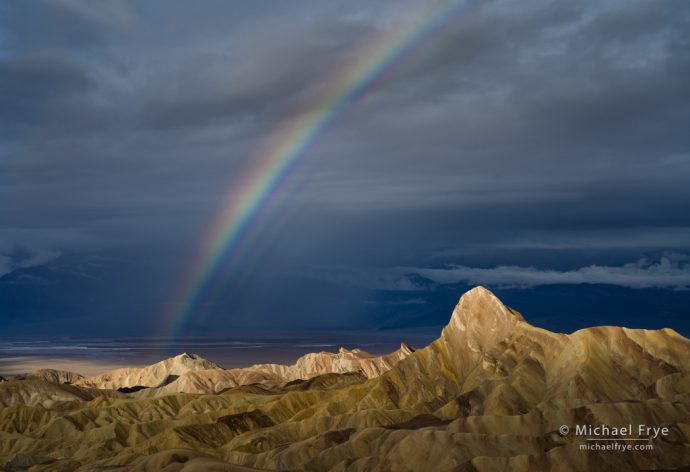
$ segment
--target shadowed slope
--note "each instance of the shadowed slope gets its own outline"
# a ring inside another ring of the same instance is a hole
[[[49,382],[61,384],[73,384],[84,379],[83,376],[75,372],[52,369],[40,369],[25,373],[12,376],[13,380],[43,380]]]

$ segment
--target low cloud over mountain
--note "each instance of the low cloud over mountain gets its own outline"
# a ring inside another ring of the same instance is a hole
[[[492,268],[477,268],[458,265],[450,265],[443,268],[404,268],[404,272],[412,272],[440,284],[483,284],[496,287],[511,288],[532,287],[541,285],[564,284],[605,284],[633,288],[668,288],[680,290],[690,289],[690,259],[689,255],[673,253],[663,256],[656,261],[645,258],[618,266],[591,265],[575,269],[562,271],[520,266],[500,266]]]

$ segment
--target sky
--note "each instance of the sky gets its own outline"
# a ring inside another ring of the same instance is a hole
[[[318,137],[286,183],[273,193],[271,210],[258,214],[217,289],[195,308],[176,334],[235,333],[243,330],[384,329],[444,325],[462,291],[479,283],[489,287],[536,325],[567,332],[598,323],[650,328],[670,327],[690,336],[690,73],[690,10],[683,0],[549,2],[538,0],[469,2],[412,47]],[[262,2],[200,0],[191,4],[179,1],[0,0],[0,325],[6,335],[168,335],[203,242],[224,204],[247,197],[245,182],[277,130],[314,111],[315,98],[383,39],[422,17],[440,1],[380,0],[337,2],[301,0]]]

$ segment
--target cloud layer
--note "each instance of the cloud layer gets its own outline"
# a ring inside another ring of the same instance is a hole
[[[11,273],[19,269],[24,269],[42,266],[55,260],[60,256],[60,252],[55,250],[43,250],[33,251],[17,248],[9,254],[0,254],[0,277]]]
[[[390,234],[408,229],[395,215],[403,212],[427,227],[430,240],[447,245],[479,229],[543,232],[607,227],[690,227],[682,202],[690,201],[687,123],[690,119],[688,38],[690,15],[679,2],[580,2],[571,6],[531,0],[524,2],[478,2],[403,60],[384,84],[375,88],[321,138],[295,192],[277,197],[295,214],[296,227],[327,212],[357,227],[385,216]],[[191,228],[206,226],[216,206],[242,182],[263,144],[280,123],[299,116],[334,76],[385,32],[407,22],[418,10],[409,2],[351,2],[346,6],[304,1],[270,7],[233,2],[201,2],[193,10],[181,2],[145,5],[119,1],[106,16],[84,1],[54,2],[35,1],[4,4],[0,18],[0,37],[4,38],[0,59],[0,198],[13,204],[0,208],[3,229],[38,228],[46,241],[66,228],[107,245],[158,240],[171,230],[199,237]]]
[[[421,268],[404,268],[399,270],[405,273],[413,273],[431,280],[439,284],[455,284],[484,285],[503,288],[526,288],[542,285],[565,284],[607,284],[633,288],[668,288],[682,290],[690,290],[690,256],[679,254],[669,254],[655,261],[645,258],[619,266],[592,265],[572,270],[548,270],[532,267],[510,266],[499,266],[492,268],[476,268],[458,265],[450,265],[441,269]]]
[[[415,48],[319,138],[292,183],[273,196],[274,209],[256,220],[217,300],[209,302],[218,324],[227,323],[226,313],[256,313],[264,302],[267,325],[286,317],[271,310],[302,306],[312,314],[330,310],[332,295],[321,285],[344,276],[344,284],[415,290],[437,279],[516,286],[550,283],[615,283],[633,287],[687,287],[685,261],[625,264],[646,254],[690,251],[690,133],[690,11],[684,1],[632,0],[586,0],[573,2],[499,0],[473,3]],[[176,0],[115,1],[95,7],[91,0],[0,2],[0,255],[0,277],[22,267],[12,247],[28,247],[37,264],[60,252],[66,272],[79,275],[92,256],[120,264],[100,264],[88,277],[103,284],[102,294],[116,294],[123,312],[146,314],[154,325],[171,310],[180,281],[186,279],[220,205],[245,196],[247,172],[261,166],[262,149],[280,126],[314,111],[316,98],[386,34],[419,19],[419,9],[437,1],[383,0],[261,2],[201,0],[192,4]],[[26,305],[49,299],[35,313],[95,312],[113,300],[94,295],[79,311],[59,298],[40,298],[26,288]],[[270,277],[294,280],[312,267],[349,267],[361,282],[347,283],[348,272],[301,278],[280,293]],[[0,314],[29,312],[12,291],[0,292]],[[402,270],[391,274],[371,267],[420,268],[416,279]],[[353,301],[336,316],[342,321],[359,309]],[[133,283],[132,274],[143,274],[146,283]],[[74,274],[74,285],[87,283]]]

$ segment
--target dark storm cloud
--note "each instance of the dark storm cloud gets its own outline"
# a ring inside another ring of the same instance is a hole
[[[3,98],[0,110],[0,119],[1,133],[6,136],[13,132],[21,132],[22,128],[33,125],[50,115],[58,119],[55,115],[62,115],[72,106],[71,101],[79,99],[79,95],[86,92],[93,83],[85,69],[78,64],[66,58],[35,55],[16,58],[0,59],[0,94]]]
[[[122,9],[118,15],[119,6],[124,7],[125,2],[104,2],[97,6],[89,2],[65,0],[30,0],[21,2],[3,2],[0,6],[0,15],[3,19],[2,32],[2,51],[6,53],[17,53],[21,54],[62,50],[71,52],[73,56],[81,56],[87,51],[92,51],[96,48],[104,46],[105,35],[108,26],[113,26],[118,20],[122,20]]]
[[[592,266],[616,270],[650,252],[688,250],[690,190],[690,84],[690,12],[683,1],[595,1],[562,3],[533,0],[474,3],[411,52],[320,137],[306,162],[249,239],[246,273],[260,263],[281,276],[304,273],[304,267],[377,266],[435,267],[441,264],[486,268],[485,276],[504,276],[506,268],[538,267],[561,274]],[[338,5],[315,1],[243,2],[205,1],[196,3],[62,0],[0,2],[0,226],[0,273],[16,272],[23,257],[45,262],[39,255],[88,252],[129,250],[163,260],[166,273],[182,272],[225,194],[234,195],[266,140],[282,123],[315,112],[315,99],[387,33],[413,21],[420,2],[356,1]],[[652,286],[665,286],[666,275],[647,270],[642,276]]]
[[[687,149],[688,139],[683,131],[688,115],[687,63],[674,54],[676,44],[686,38],[687,14],[649,14],[647,28],[639,26],[624,36],[625,42],[599,34],[590,39],[592,23],[602,23],[600,16],[628,15],[627,5],[609,9],[593,6],[564,7],[552,3],[542,10],[527,4],[511,4],[509,9],[494,7],[503,4],[489,4],[475,16],[460,19],[456,29],[427,56],[412,60],[418,64],[409,73],[417,80],[397,81],[362,106],[357,114],[358,140],[350,140],[350,158],[371,172],[365,177],[372,183],[353,181],[349,188],[340,180],[341,193],[334,194],[347,204],[356,187],[372,187],[377,178],[397,180],[398,185],[376,186],[377,192],[399,192],[400,201],[426,203],[424,187],[434,187],[435,191],[425,192],[435,199],[449,199],[455,203],[496,205],[497,201],[539,203],[549,200],[596,200],[619,193],[631,196],[636,185],[649,196],[661,187],[669,191],[668,183],[687,198],[681,184],[688,168],[675,173],[662,168],[659,161]],[[377,156],[375,167],[366,162],[374,152]],[[649,172],[657,174],[650,190]],[[358,198],[367,198],[359,188]],[[414,192],[421,185],[421,195]],[[375,139],[383,135],[390,139]]]

